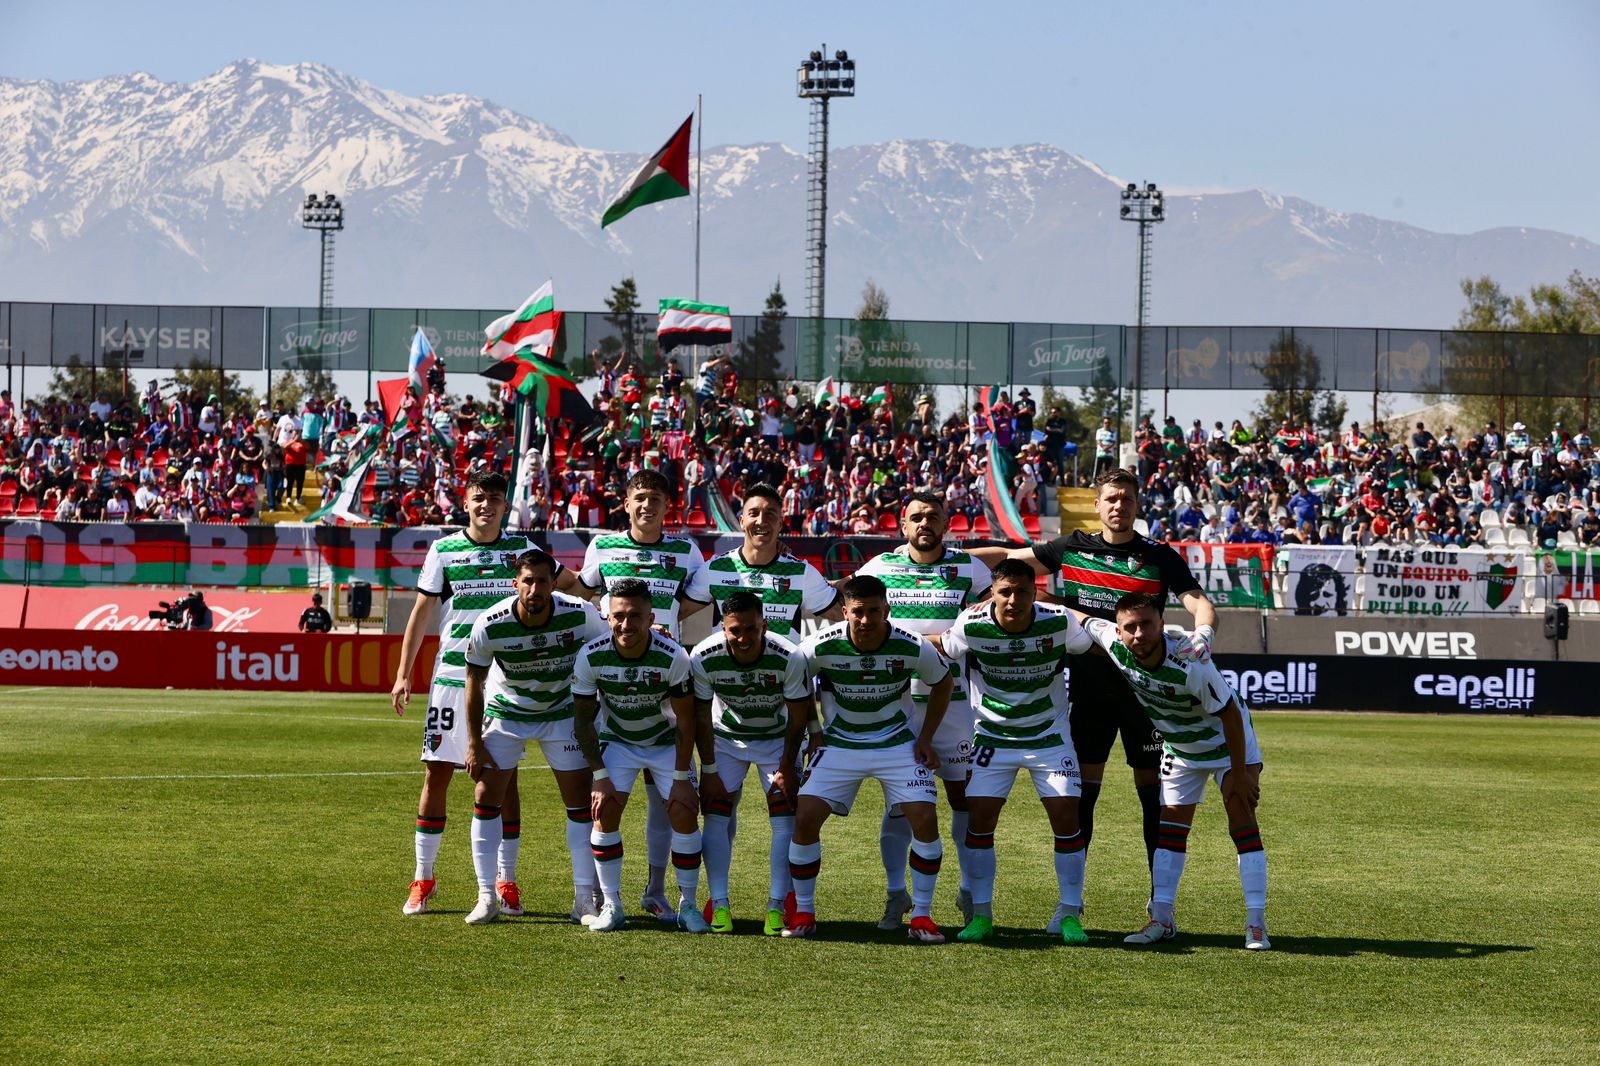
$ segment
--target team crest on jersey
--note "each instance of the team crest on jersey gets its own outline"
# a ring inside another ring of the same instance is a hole
[[[624,674],[624,680],[631,683],[637,681],[639,677],[639,671],[637,667],[625,667]]]
[[[443,734],[439,733],[430,733],[425,739],[425,748],[429,751],[436,752],[440,749],[443,739]]]
[[[645,684],[653,686],[659,685],[662,679],[662,675],[660,671],[651,670],[643,672],[642,679]]]
[[[1012,652],[1024,652],[1027,646],[1026,641],[1019,639],[1013,639],[1010,643],[1009,647]]]
[[[487,549],[482,549],[477,554],[478,563],[485,565],[493,565],[495,561],[495,553]]]
[[[1167,685],[1156,686],[1162,694],[1169,698],[1175,698],[1179,695],[1179,691],[1175,686]]]
[[[886,661],[886,667],[889,672],[894,673],[902,672],[904,668],[904,660],[899,658],[892,658]]]
[[[939,573],[942,579],[948,583],[955,581],[959,573],[959,568],[954,565],[945,565],[939,567]]]
[[[1052,650],[1053,644],[1052,638],[1047,636],[1037,638],[1038,651],[1042,653],[1047,653]]]
[[[792,583],[792,578],[785,576],[773,576],[771,579],[771,585],[775,592],[781,593],[785,593],[790,590]]]
[[[577,635],[569,630],[564,632],[560,635],[559,642],[560,646],[564,648],[571,647],[576,641]]]

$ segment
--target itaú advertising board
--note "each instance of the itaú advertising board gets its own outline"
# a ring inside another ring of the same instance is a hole
[[[96,632],[111,631],[165,631],[164,622],[149,617],[162,601],[173,602],[187,594],[188,590],[159,590],[117,586],[100,588],[29,588],[22,626],[31,629],[65,629]],[[200,590],[212,614],[212,632],[220,634],[249,633],[296,633],[300,614],[312,604],[309,589],[288,593],[246,592],[206,589]]]
[[[238,689],[272,691],[389,693],[399,662],[402,637],[395,635],[283,634],[117,631],[15,630],[0,648],[0,685],[201,689]],[[426,692],[438,643],[430,637],[419,651],[412,674],[414,691]]]

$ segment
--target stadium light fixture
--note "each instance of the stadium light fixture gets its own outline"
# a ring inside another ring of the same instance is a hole
[[[810,143],[807,210],[806,315],[817,319],[824,315],[824,289],[825,285],[829,106],[831,98],[853,98],[856,89],[855,62],[844,49],[836,50],[831,59],[827,58],[825,48],[813,51],[801,62],[797,75],[797,95],[811,102]]]
[[[333,193],[324,194],[320,199],[313,193],[308,194],[302,206],[301,214],[303,229],[319,231],[321,242],[319,264],[318,305],[320,311],[325,312],[332,304],[334,234],[344,228],[344,206]]]
[[[1152,234],[1151,225],[1164,221],[1164,195],[1154,182],[1146,183],[1142,188],[1136,183],[1128,182],[1121,192],[1120,218],[1139,224],[1139,254],[1136,326],[1136,358],[1132,426],[1136,433],[1142,408],[1144,335],[1146,329]]]

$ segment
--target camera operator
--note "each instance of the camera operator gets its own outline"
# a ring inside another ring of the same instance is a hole
[[[213,619],[212,612],[204,601],[202,592],[196,590],[174,603],[175,613],[181,612],[181,623],[177,628],[188,630],[204,631],[212,629]]]

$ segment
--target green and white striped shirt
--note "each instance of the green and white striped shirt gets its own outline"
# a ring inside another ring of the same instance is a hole
[[[624,657],[616,648],[611,635],[587,643],[576,657],[571,686],[574,695],[596,695],[603,713],[598,736],[603,741],[620,741],[644,747],[671,744],[676,740],[676,721],[668,716],[668,700],[673,696],[688,695],[692,690],[688,655],[677,642],[652,631],[649,644],[638,657]]]
[[[945,632],[965,608],[980,599],[991,585],[991,574],[986,564],[965,552],[949,546],[937,562],[922,565],[911,559],[908,544],[881,554],[864,564],[856,573],[878,577],[886,585],[892,623],[919,634],[928,635]],[[968,699],[962,669],[953,670],[955,684],[951,697],[952,704]],[[919,703],[926,703],[928,689],[919,682],[912,685],[913,699]]]
[[[915,739],[909,725],[913,709],[909,689],[914,678],[931,687],[940,683],[951,672],[935,648],[920,635],[891,620],[888,636],[880,647],[864,654],[850,641],[847,621],[834,623],[812,635],[800,645],[809,676],[818,680],[827,742],[848,748],[877,748],[893,746]]]
[[[635,541],[629,532],[600,534],[588,542],[580,578],[589,589],[608,589],[615,581],[627,578],[638,578],[650,585],[655,624],[664,625],[675,638],[678,634],[679,598],[693,577],[706,563],[697,545],[690,538],[665,536],[656,542],[647,544]],[[609,596],[604,596],[599,604],[603,613],[609,614]]]
[[[418,578],[418,592],[441,599],[440,643],[433,676],[436,685],[460,688],[465,684],[465,654],[474,624],[487,610],[515,592],[516,558],[535,546],[527,537],[503,534],[486,545],[474,542],[465,529],[439,537],[429,547]]]
[[[1118,638],[1116,624],[1091,617],[1084,626],[1092,639],[1108,651],[1113,663],[1126,678],[1139,704],[1163,739],[1165,751],[1190,763],[1224,765],[1230,757],[1218,715],[1235,695],[1212,661],[1188,663],[1177,660],[1171,651],[1178,638],[1167,637],[1167,655],[1157,667],[1144,667]],[[1242,701],[1238,703],[1249,739],[1249,720]]]
[[[964,661],[976,718],[975,743],[992,747],[1041,748],[1063,744],[1068,734],[1070,706],[1063,673],[1067,655],[1086,653],[1093,645],[1090,637],[1064,607],[1036,602],[1029,627],[1019,634],[1006,631],[995,618],[992,602],[967,609],[941,638],[947,657]]]
[[[713,733],[737,741],[777,739],[786,735],[788,721],[787,700],[811,701],[812,691],[805,660],[796,645],[769,631],[756,660],[748,665],[737,662],[728,646],[726,637],[719,629],[695,646],[689,657],[696,698],[712,702]]]
[[[802,610],[814,616],[828,610],[838,597],[836,591],[813,565],[783,551],[769,564],[758,566],[744,562],[741,546],[715,556],[691,578],[685,594],[697,602],[715,604],[718,618],[726,598],[743,588],[760,596],[770,632],[786,637],[796,635]]]
[[[513,594],[485,612],[473,625],[466,654],[468,665],[490,668],[484,708],[485,716],[523,723],[541,723],[570,719],[573,713],[571,683],[574,663],[582,646],[610,633],[592,604],[560,593],[552,593],[551,617],[540,627],[525,626],[513,611],[518,599]]]

